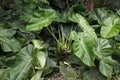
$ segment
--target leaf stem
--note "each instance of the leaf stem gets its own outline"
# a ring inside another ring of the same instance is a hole
[[[47,27],[48,30],[53,37],[56,41],[58,43],[60,42],[58,40],[51,30]]]

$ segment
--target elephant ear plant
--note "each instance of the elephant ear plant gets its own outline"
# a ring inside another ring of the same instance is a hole
[[[98,38],[94,30],[85,19],[84,17],[79,14],[75,13],[77,14],[74,14],[70,16],[70,20],[75,22],[78,23],[81,28],[82,28],[83,32],[78,32],[72,31],[71,34],[71,38],[74,42],[73,43],[72,49],[73,47],[73,53],[85,64],[89,66],[95,66],[95,60],[96,58],[99,62],[99,69],[102,74],[109,78],[111,78],[113,70],[113,67],[115,62],[111,57],[111,47],[107,39],[102,38]],[[103,30],[108,30],[109,29],[105,29]],[[105,32],[107,31],[103,31],[101,32]],[[100,29],[102,30],[104,29]],[[106,23],[106,20],[105,21]]]
[[[81,0],[10,0],[10,4],[8,0],[3,0],[0,4],[0,80],[51,80],[55,79],[56,80],[89,80],[119,80],[120,78],[120,10],[111,11],[106,8],[96,8],[90,11],[86,9]],[[108,0],[103,0],[106,1]]]
[[[39,80],[41,75],[46,62],[47,53],[46,49],[43,48],[46,46],[43,46],[42,42],[41,42],[37,40],[34,40],[32,41],[34,45],[29,45],[20,50],[20,51],[17,55],[15,61],[16,59],[15,65],[13,65],[13,67],[10,71],[10,80],[16,80],[27,79],[27,77],[32,75],[34,76],[30,79],[33,80]]]

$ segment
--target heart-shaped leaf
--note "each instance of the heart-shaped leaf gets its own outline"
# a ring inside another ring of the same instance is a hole
[[[20,50],[21,51],[17,54],[16,58],[16,62],[15,62],[14,66],[10,72],[10,80],[27,80],[28,76],[29,76],[33,75],[32,62],[32,58],[31,53],[32,55],[33,46],[31,45],[29,45],[27,46]]]
[[[112,73],[113,69],[114,61],[111,57],[112,56],[109,56],[104,58],[100,61],[100,65],[99,68],[101,73],[107,77],[111,78]]]
[[[101,59],[105,57],[110,55],[111,53],[111,45],[110,47],[109,43],[107,39],[104,39],[100,38],[102,39],[97,39],[95,45],[94,49],[94,53]]]
[[[104,8],[97,8],[99,9],[95,9],[90,15],[89,18],[94,20],[98,21],[99,24],[102,24],[105,18],[106,19],[107,18],[109,14],[108,13],[106,9]]]
[[[118,34],[120,30],[120,18],[117,16],[114,15],[109,17],[104,21],[102,28],[101,26],[101,32],[100,30],[101,35],[105,38],[109,38],[114,36]]]
[[[55,11],[51,9],[40,9],[39,11],[34,13],[30,19],[26,28],[28,29],[26,30],[33,31],[40,30],[44,27],[46,27],[51,24],[54,19],[55,19],[56,15]]]
[[[72,46],[74,54],[78,57],[79,57],[82,62],[89,66],[93,66],[94,64],[94,62],[95,56],[93,51],[94,39],[92,38],[88,35],[84,33],[82,33],[77,37],[81,37],[80,38],[79,42],[78,40],[76,41],[74,41],[73,46]],[[88,44],[89,44],[89,45],[88,46]]]
[[[12,68],[12,70],[10,72],[10,80],[27,80],[28,77],[31,77],[34,73],[32,73],[36,70],[34,69],[39,69],[37,70],[38,72],[34,74],[36,75],[37,74],[38,76],[38,73],[42,73],[42,69],[44,68],[46,61],[46,52],[48,51],[40,50],[32,45],[29,45],[27,46],[20,50],[21,51],[17,54],[16,58],[15,63]],[[39,77],[41,76],[40,74]]]

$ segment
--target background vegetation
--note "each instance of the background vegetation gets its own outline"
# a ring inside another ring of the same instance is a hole
[[[93,0],[93,10],[89,9],[89,4],[91,7],[91,3],[83,4],[88,0],[82,1],[84,0],[1,0],[0,7],[0,64],[0,80],[49,80],[47,79],[54,80],[94,80],[120,80],[120,22],[120,9],[119,11],[120,5],[120,0]]]

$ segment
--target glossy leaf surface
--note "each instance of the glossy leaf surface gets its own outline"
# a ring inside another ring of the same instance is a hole
[[[69,18],[70,20],[79,24],[80,28],[81,26],[84,32],[85,32],[95,39],[97,38],[97,37],[94,30],[89,24],[84,17],[79,14],[74,14],[70,17]]]
[[[120,18],[115,16],[111,16],[107,18],[104,22],[102,27],[101,28],[101,35],[105,38],[109,38],[114,36],[118,34],[120,30]]]
[[[16,58],[16,60],[15,64],[10,73],[10,79],[13,80],[19,80],[26,79],[33,74],[32,63],[32,55],[31,57],[32,53],[33,47],[32,45],[29,45],[27,46],[22,49],[21,50],[18,54]]]
[[[100,72],[106,76],[107,77],[111,78],[113,70],[113,68],[114,60],[109,56],[104,58],[100,61],[100,67],[99,65]]]
[[[46,27],[50,25],[54,19],[55,19],[56,15],[55,11],[51,9],[40,9],[39,11],[34,13],[31,17],[26,28],[27,30],[32,31],[40,30],[44,27]]]
[[[94,40],[88,35],[84,33],[79,33],[81,34],[77,37],[80,37],[80,40],[75,39],[77,40],[73,43],[73,51],[76,56],[79,57],[82,62],[89,66],[93,66],[94,64],[95,54],[94,56],[93,50]],[[76,36],[76,35],[75,34],[75,36]],[[73,35],[73,37],[74,37],[74,36]],[[88,44],[90,45],[87,45]]]
[[[11,30],[7,29],[0,29],[0,43],[2,47],[2,50],[5,52],[16,52],[20,50],[21,46],[20,42],[16,39],[15,40],[14,36],[16,32],[15,30],[9,29]]]
[[[106,39],[104,39],[100,38],[102,39],[97,39],[95,45],[94,49],[94,53],[101,59],[105,57],[110,55],[111,53],[111,49],[110,51],[111,47],[109,44],[108,40]]]

